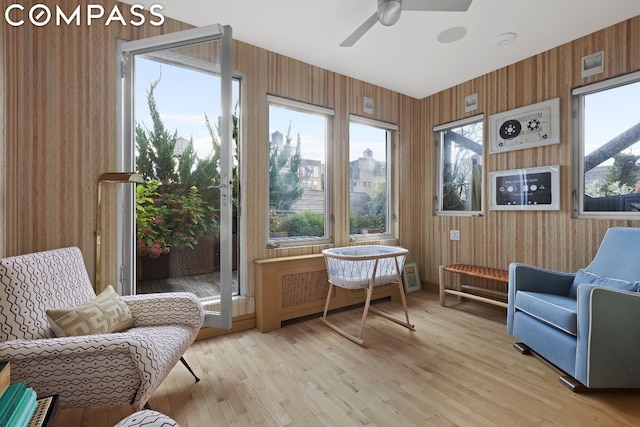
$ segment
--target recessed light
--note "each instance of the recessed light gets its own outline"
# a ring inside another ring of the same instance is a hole
[[[510,33],[504,33],[499,35],[492,39],[492,44],[496,45],[497,46],[505,46],[509,44],[514,41],[517,37],[517,33],[508,32]]]
[[[466,28],[462,27],[452,27],[443,31],[437,36],[437,40],[442,43],[450,43],[455,42],[461,39],[465,36],[467,32]]]

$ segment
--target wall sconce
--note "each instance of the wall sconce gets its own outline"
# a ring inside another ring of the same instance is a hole
[[[103,290],[100,282],[101,276],[101,231],[102,227],[101,222],[102,198],[102,183],[126,183],[133,184],[144,183],[144,179],[140,174],[132,172],[111,172],[101,174],[98,180],[97,187],[97,200],[95,242],[96,242],[95,255],[95,279],[94,286],[96,293],[100,293]]]

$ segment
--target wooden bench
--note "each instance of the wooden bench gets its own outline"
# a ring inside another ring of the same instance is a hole
[[[460,277],[465,276],[491,280],[508,285],[508,271],[506,270],[473,265],[461,264],[453,264],[439,267],[439,287],[440,305],[445,307],[445,295],[449,294],[480,301],[506,308],[508,304],[501,300],[480,295],[474,292],[482,293],[503,299],[507,299],[507,293],[502,291],[490,289],[483,287],[461,284]],[[448,272],[456,274],[455,288],[447,288],[445,282],[445,273]]]

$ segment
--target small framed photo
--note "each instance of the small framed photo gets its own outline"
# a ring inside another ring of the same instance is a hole
[[[407,262],[404,266],[403,274],[404,290],[406,294],[422,290],[421,285],[420,276],[417,264],[414,262]]]
[[[559,165],[490,172],[490,195],[491,199],[490,210],[560,210],[559,173],[560,169]]]

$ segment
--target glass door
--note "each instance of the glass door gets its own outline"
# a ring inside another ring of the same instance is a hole
[[[120,154],[119,163],[122,170],[139,172],[145,180],[134,189],[121,189],[123,215],[118,225],[122,236],[121,253],[122,293],[139,294],[159,292],[188,291],[199,296],[207,310],[205,325],[223,328],[231,328],[231,301],[233,293],[238,291],[237,249],[232,234],[238,197],[233,145],[234,127],[232,71],[232,39],[230,27],[216,25],[120,44],[121,76]]]

